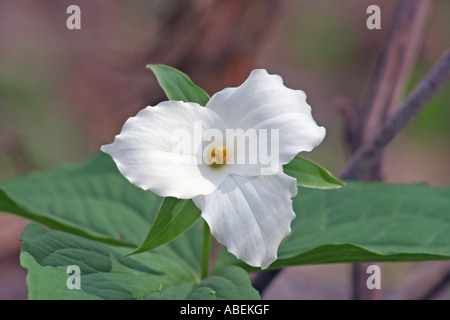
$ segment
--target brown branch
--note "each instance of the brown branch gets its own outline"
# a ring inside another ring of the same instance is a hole
[[[433,0],[400,0],[397,5],[389,26],[383,39],[377,59],[361,102],[347,125],[347,133],[351,150],[354,152],[371,137],[384,121],[387,114],[396,106],[410,71],[413,68],[420,49],[428,15]],[[381,299],[381,290],[367,290],[365,281],[367,277],[366,270],[367,264],[353,264],[352,269],[352,299]],[[382,165],[381,158],[372,164],[371,170],[358,178],[364,180],[383,180],[382,173]]]
[[[378,289],[368,290],[366,282],[369,275],[366,272],[368,265],[373,265],[376,263],[362,263],[358,264],[352,264],[352,300],[381,300],[381,291],[382,290]]]
[[[372,138],[358,149],[350,159],[340,174],[340,178],[350,180],[357,179],[370,169],[375,162],[379,159],[384,149],[387,145],[419,112],[431,99],[450,79],[450,50],[447,50],[443,56],[415,88],[403,103],[392,113],[381,127]]]
[[[381,47],[365,92],[356,114],[351,121],[351,131],[352,140],[351,146],[354,152],[374,134],[376,130],[384,120],[386,116],[397,104],[405,83],[418,55],[424,32],[428,15],[433,0],[402,0],[397,5],[393,17],[384,37]]]
[[[428,300],[432,299],[437,295],[443,291],[450,283],[450,268],[445,274],[440,277],[436,283],[431,286],[426,290],[425,291],[420,298],[422,300]]]
[[[428,15],[433,0],[402,0],[397,5],[392,19],[382,43],[381,48],[362,100],[349,126],[350,146],[353,152],[355,151],[374,134],[376,129],[380,127],[387,115],[397,104],[411,69],[413,68],[420,49]],[[382,165],[381,160],[375,162],[370,172],[362,178],[371,180],[382,180]]]

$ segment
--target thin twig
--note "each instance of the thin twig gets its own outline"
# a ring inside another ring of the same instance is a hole
[[[407,98],[388,118],[385,122],[372,138],[358,149],[351,158],[340,174],[341,179],[353,180],[358,178],[364,174],[378,160],[387,144],[408,124],[431,99],[450,79],[450,50],[447,50],[443,56],[415,88]]]
[[[450,284],[450,269],[446,274],[437,281],[434,286],[432,286],[426,291],[423,294],[420,298],[422,300],[429,300],[431,299],[438,294]]]
[[[375,289],[369,290],[367,287],[367,280],[368,276],[367,271],[368,266],[373,265],[379,265],[375,263],[359,263],[357,264],[352,264],[352,272],[351,276],[352,278],[352,300],[380,300],[382,295],[380,289]]]
[[[390,24],[383,39],[377,59],[363,97],[347,126],[350,148],[354,152],[374,134],[376,129],[380,127],[388,114],[397,104],[411,70],[413,68],[420,49],[428,15],[433,0],[400,0],[397,5]],[[356,300],[369,299],[373,300],[381,298],[381,290],[368,290],[365,281],[367,264],[353,264],[352,269],[352,298]],[[382,156],[373,163],[370,171],[357,179],[383,181],[382,166]]]
[[[354,150],[358,148],[373,135],[379,126],[384,120],[387,113],[397,106],[401,94],[404,88],[407,79],[418,55],[420,49],[428,15],[433,0],[403,0],[398,3],[396,8],[390,25],[387,30],[382,43],[378,57],[375,64],[369,81],[357,113],[352,122],[355,131],[352,137],[355,139]]]

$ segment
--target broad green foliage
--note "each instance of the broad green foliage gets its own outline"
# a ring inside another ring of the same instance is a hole
[[[450,259],[450,188],[434,188],[424,184],[416,185],[393,185],[378,183],[349,182],[346,186],[338,190],[320,190],[300,188],[298,196],[294,198],[294,209],[297,216],[292,223],[292,232],[281,245],[278,252],[279,259],[271,265],[272,269],[286,266],[310,264],[345,262],[394,261],[414,261]],[[232,263],[233,259],[228,253],[224,253],[218,263],[218,267]]]
[[[216,272],[209,277],[202,280],[199,284],[189,283],[184,283],[180,285],[171,287],[156,293],[150,294],[144,298],[150,300],[161,299],[169,299],[208,300],[256,300],[260,298],[258,292],[252,287],[248,276],[246,272],[240,268],[233,266],[229,266]]]
[[[252,288],[247,273],[238,267],[230,266],[200,281],[197,266],[192,262],[199,260],[189,255],[196,250],[196,240],[190,241],[196,230],[185,233],[182,248],[184,252],[180,254],[181,248],[166,246],[151,253],[147,253],[124,259],[121,257],[127,252],[126,248],[114,247],[88,239],[58,231],[51,230],[35,224],[29,224],[25,229],[22,235],[23,245],[21,257],[22,265],[27,268],[29,272],[27,280],[30,299],[111,299],[115,300],[148,299],[259,299],[258,293]],[[80,267],[80,289],[67,289],[67,280],[70,276],[67,272],[68,265],[76,265]]]
[[[144,239],[162,201],[161,198],[150,192],[142,190],[128,182],[118,171],[115,164],[109,156],[104,154],[100,154],[94,158],[82,164],[62,167],[45,173],[37,173],[28,175],[13,181],[0,184],[0,211],[6,211],[43,224],[53,228],[111,244],[135,247]]]

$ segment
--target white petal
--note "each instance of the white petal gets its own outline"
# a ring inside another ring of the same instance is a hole
[[[128,119],[112,144],[102,146],[101,150],[111,155],[120,171],[129,181],[145,190],[150,190],[161,196],[170,196],[185,199],[212,193],[225,178],[225,173],[211,168],[203,163],[201,146],[202,142],[201,132],[208,128],[219,126],[221,121],[215,112],[194,103],[186,103],[179,101],[165,101],[154,107],[148,107],[142,110],[134,117]]]
[[[253,129],[265,129],[269,130],[279,129],[279,161],[273,167],[275,174],[278,169],[277,164],[282,165],[291,161],[299,152],[310,151],[321,143],[325,135],[325,129],[317,125],[311,114],[311,108],[306,101],[306,94],[300,90],[293,90],[284,86],[281,76],[275,75],[269,75],[266,70],[259,69],[253,71],[248,78],[241,86],[234,88],[227,88],[213,95],[206,107],[215,111],[222,118],[226,128],[240,128],[244,130]],[[242,170],[238,170],[234,173],[250,176],[256,173],[244,166]]]
[[[292,206],[292,199],[297,193],[297,186],[296,179],[286,175],[281,170],[278,174],[248,178],[236,175],[228,176],[216,191],[210,195],[197,197],[193,199],[195,203],[202,211],[202,216],[207,222],[211,229],[212,235],[221,243],[227,247],[228,251],[252,266],[266,268],[277,259],[277,250],[280,243],[290,232],[290,224],[295,216]]]

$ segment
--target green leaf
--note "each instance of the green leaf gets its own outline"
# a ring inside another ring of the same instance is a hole
[[[55,169],[49,172],[29,174],[12,181],[0,184],[0,211],[9,212],[28,219],[35,221],[53,228],[114,245],[137,247],[145,237],[161,205],[162,199],[149,191],[145,191],[128,182],[118,171],[115,164],[108,155],[102,153],[94,158],[81,164],[67,166]]]
[[[275,269],[288,266],[327,263],[347,263],[362,262],[446,260],[450,259],[450,188],[438,188],[425,185],[408,185],[373,183],[349,182],[345,188],[334,190],[321,190],[300,188],[298,196],[292,201],[297,216],[291,224],[292,233],[282,242],[278,251],[278,259],[268,268]],[[217,265],[219,269],[225,265],[240,264],[250,271],[254,269],[239,262],[227,253],[222,253]]]
[[[298,157],[295,157],[290,163],[284,166],[284,172],[289,175],[293,177],[297,178],[297,185],[303,187],[324,189],[339,188],[346,184],[335,177],[328,171],[324,168],[317,164],[309,160]]]
[[[164,200],[156,218],[146,238],[139,248],[128,255],[131,255],[152,250],[171,241],[183,233],[199,219],[201,213],[191,200],[183,200],[169,197],[164,199]]]
[[[160,85],[166,94],[169,100],[172,100],[188,102],[195,102],[203,106],[210,100],[209,95],[202,89],[192,82],[190,78],[187,75],[176,69],[162,64],[146,65],[155,75]]]
[[[202,280],[199,284],[189,283],[184,283],[180,285],[166,288],[162,288],[159,292],[149,295],[144,299],[153,300],[160,299],[171,300],[178,300],[182,299],[193,300],[256,300],[260,299],[259,293],[252,287],[247,273],[243,269],[233,266],[229,266],[221,270],[217,271],[212,275]]]
[[[23,245],[21,255],[21,263],[28,271],[27,281],[30,299],[103,299],[114,300],[137,299],[187,299],[256,299],[260,296],[251,286],[248,276],[245,271],[237,267],[225,268],[210,277],[200,281],[198,264],[192,265],[192,261],[198,258],[195,253],[200,244],[197,240],[198,236],[196,228],[192,228],[171,244],[157,249],[151,252],[123,259],[126,248],[111,246],[64,232],[51,230],[33,223],[27,226],[22,234]],[[67,289],[67,282],[69,275],[66,268],[74,264],[80,268],[80,281],[81,289]]]

